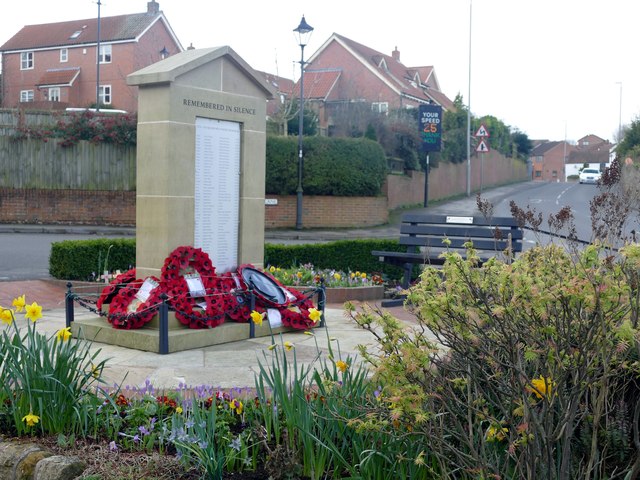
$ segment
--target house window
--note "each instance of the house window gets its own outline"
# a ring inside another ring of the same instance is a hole
[[[373,102],[371,106],[372,111],[380,113],[387,113],[388,111],[388,102]]]
[[[112,59],[112,45],[107,44],[109,45],[101,45],[100,48],[99,62],[102,63],[111,63]]]
[[[541,177],[542,175],[542,171],[540,170],[536,170],[535,172],[535,176],[537,177]]]
[[[59,102],[60,100],[60,88],[58,87],[50,87],[48,93],[48,100],[52,102]]]
[[[33,102],[34,100],[34,91],[32,90],[22,90],[20,93],[20,102]]]
[[[63,63],[68,61],[68,49],[66,48],[62,48],[60,51],[60,62]]]
[[[553,170],[552,173],[552,177],[554,177],[554,178],[558,176],[558,174],[556,170]]]
[[[82,30],[77,30],[68,38],[73,39],[75,39],[79,37],[82,32]]]
[[[106,105],[110,105],[112,100],[111,87],[110,85],[101,85],[99,88],[99,100],[100,104]]]
[[[31,52],[22,52],[21,55],[21,70],[26,70],[35,68],[34,67],[34,52],[30,51]]]

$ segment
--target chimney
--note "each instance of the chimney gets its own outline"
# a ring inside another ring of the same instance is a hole
[[[392,53],[392,57],[395,61],[400,62],[400,53],[396,46],[393,52]]]
[[[147,3],[147,13],[150,14],[154,14],[154,15],[159,13],[159,4],[154,0],[153,0]]]

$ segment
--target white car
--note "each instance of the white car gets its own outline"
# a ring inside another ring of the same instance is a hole
[[[581,184],[586,183],[597,184],[601,177],[601,172],[597,169],[592,169],[586,168],[579,172],[579,183]]]

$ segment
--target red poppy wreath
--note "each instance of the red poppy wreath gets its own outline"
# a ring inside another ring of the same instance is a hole
[[[212,328],[224,322],[224,309],[220,301],[213,295],[216,285],[216,278],[215,269],[207,253],[201,249],[188,246],[182,246],[175,249],[166,259],[161,272],[161,282],[169,298],[169,303],[175,312],[176,318],[183,324],[192,328]]]
[[[135,275],[136,273],[135,268],[133,268],[115,277],[102,291],[96,303],[96,307],[99,312],[102,308],[103,304],[110,304],[116,293],[125,285],[135,280]]]
[[[121,287],[111,300],[107,317],[108,321],[117,329],[135,329],[140,328],[150,321],[158,310],[158,306],[161,301],[160,296],[162,290],[158,279],[154,277],[149,277],[144,281],[137,279]]]

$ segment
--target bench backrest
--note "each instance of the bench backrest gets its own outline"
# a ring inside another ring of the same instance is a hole
[[[402,218],[400,230],[400,244],[405,246],[414,251],[421,247],[444,248],[443,239],[447,238],[450,243],[446,248],[451,249],[464,249],[467,242],[472,240],[474,249],[484,251],[503,251],[510,247],[514,253],[522,251],[523,232],[514,218],[510,217],[494,217],[487,219],[481,216],[463,216],[428,214],[405,214]]]

